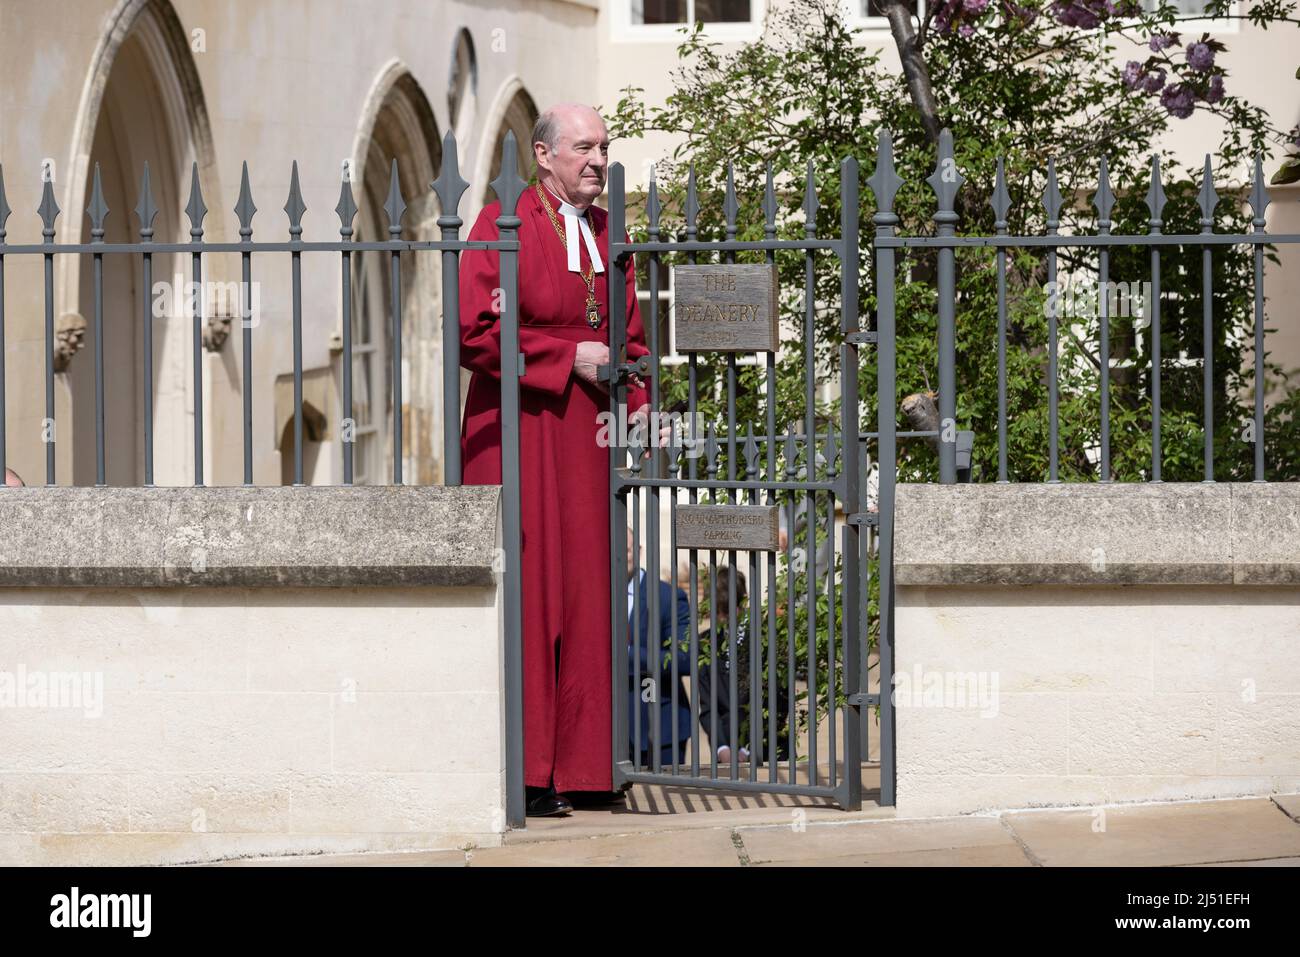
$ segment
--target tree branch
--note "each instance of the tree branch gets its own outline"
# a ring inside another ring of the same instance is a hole
[[[911,13],[901,0],[882,0],[881,11],[888,21],[898,50],[902,67],[913,104],[919,115],[928,140],[933,144],[938,144],[940,124],[929,71],[921,52],[913,26]]]

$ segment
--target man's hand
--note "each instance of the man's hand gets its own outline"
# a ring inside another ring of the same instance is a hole
[[[609,363],[609,351],[608,346],[597,341],[582,341],[577,344],[574,361],[573,372],[578,378],[604,391],[608,391],[608,384],[598,380],[598,367]]]
[[[643,424],[643,428],[648,429],[650,407],[649,403],[645,403],[629,417],[629,427],[639,423]],[[660,425],[658,446],[663,447],[668,447],[671,437],[671,425],[667,420]],[[642,458],[649,458],[652,449],[647,449]]]

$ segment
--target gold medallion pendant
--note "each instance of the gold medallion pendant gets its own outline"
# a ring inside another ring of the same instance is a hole
[[[594,264],[589,263],[587,269],[579,274],[587,288],[586,315],[587,322],[593,330],[599,328],[601,322],[598,305],[594,294],[595,276]],[[540,184],[536,183],[535,188],[538,196],[562,244],[566,242],[564,231]]]

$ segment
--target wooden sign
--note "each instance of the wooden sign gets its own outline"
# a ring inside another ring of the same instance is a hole
[[[776,505],[697,505],[681,504],[676,507],[675,528],[678,549],[692,548],[776,551],[779,547],[779,519]]]
[[[673,270],[675,347],[677,351],[776,351],[779,343],[778,316],[778,277],[776,264],[726,264],[722,265],[678,265]]]

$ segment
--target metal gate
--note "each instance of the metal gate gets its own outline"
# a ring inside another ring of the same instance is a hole
[[[632,253],[649,262],[650,315],[645,318],[647,360],[627,362],[628,305],[621,294],[610,298],[611,422],[627,421],[628,376],[638,372],[649,390],[650,409],[662,409],[665,381],[658,311],[661,263],[684,258],[687,265],[737,265],[737,255],[775,270],[778,255],[804,259],[802,349],[815,357],[817,309],[814,256],[835,255],[839,277],[838,413],[818,422],[816,369],[805,361],[802,404],[779,407],[775,345],[749,350],[734,340],[723,348],[681,347],[674,388],[687,391],[667,448],[655,448],[660,423],[611,442],[611,602],[614,786],[642,783],[825,797],[846,809],[860,808],[872,712],[879,707],[880,804],[894,804],[893,717],[888,694],[868,693],[870,673],[886,689],[892,674],[892,515],[895,462],[892,280],[881,282],[878,329],[859,327],[859,164],[850,156],[839,165],[841,218],[839,236],[816,236],[817,188],[811,163],[804,192],[805,237],[777,240],[777,200],[769,163],[763,202],[763,240],[737,241],[737,193],[729,164],[724,199],[725,239],[708,241],[698,238],[699,204],[693,168],[687,186],[682,235],[672,239],[660,227],[661,209],[653,178],[646,197],[647,241],[623,243],[626,204],[624,168],[616,163],[609,168],[611,290],[623,290]],[[859,353],[877,364],[879,432],[859,431]],[[892,276],[892,249],[877,250],[881,276]],[[868,468],[873,457],[879,470],[878,494],[868,496]],[[893,230],[888,213],[875,217],[878,230]],[[700,392],[704,382],[717,385],[716,402]],[[659,581],[665,547],[670,571]],[[768,308],[780,310],[775,291]],[[750,415],[737,414],[742,398]]]

